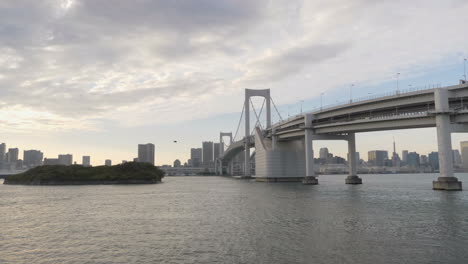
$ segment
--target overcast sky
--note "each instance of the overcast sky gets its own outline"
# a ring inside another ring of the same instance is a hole
[[[156,144],[156,164],[167,164],[178,158],[184,162],[189,156],[189,147],[200,147],[202,140],[217,141],[220,131],[235,131],[242,106],[244,88],[269,88],[284,117],[299,113],[301,102],[304,112],[319,106],[322,92],[324,105],[349,100],[351,83],[353,98],[383,93],[396,89],[396,73],[400,71],[399,84],[401,89],[440,83],[444,85],[456,84],[463,74],[463,58],[468,57],[468,0],[424,0],[402,1],[376,0],[276,0],[200,0],[194,1],[118,0],[0,0],[0,141],[7,143],[7,147],[42,150],[47,158],[62,153],[71,153],[80,164],[82,155],[90,155],[95,166],[110,157],[115,163],[136,157],[136,144],[150,142]],[[399,149],[417,150],[423,154],[436,149],[435,129],[414,130],[358,134],[358,151],[364,153],[371,149],[392,149],[391,141],[394,136]],[[329,146],[332,152],[342,155],[346,152],[346,143],[319,142],[316,146]],[[468,136],[456,135],[453,140],[456,149],[460,140],[468,140]],[[255,100],[259,108],[262,100]]]

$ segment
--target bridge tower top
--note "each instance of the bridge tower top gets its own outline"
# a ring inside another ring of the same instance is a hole
[[[249,116],[250,108],[250,98],[258,96],[259,97],[264,97],[266,101],[266,128],[270,128],[271,126],[271,102],[270,89],[245,89],[245,101],[244,105],[245,109],[245,135],[246,137],[250,135],[250,114]]]

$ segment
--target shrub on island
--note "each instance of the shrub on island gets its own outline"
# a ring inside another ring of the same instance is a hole
[[[160,182],[165,173],[160,169],[149,163],[132,162],[125,163],[113,166],[108,166],[86,167],[79,165],[63,166],[65,165],[46,165],[33,168],[23,173],[7,176],[4,181],[4,184],[48,185],[73,185],[96,184],[147,184]]]

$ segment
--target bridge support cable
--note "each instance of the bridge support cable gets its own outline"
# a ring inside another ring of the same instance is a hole
[[[261,129],[263,129],[262,125],[260,121],[260,117],[266,100],[264,99],[260,112],[259,113],[261,114],[257,114],[256,110],[253,104],[252,100],[250,100],[251,105],[253,110],[256,117],[256,122],[254,126],[254,128],[250,134],[251,136],[255,130],[255,128],[257,125],[257,124],[259,125]]]
[[[280,121],[283,121],[283,119],[275,103],[274,102],[273,98],[271,97],[270,96],[271,102],[272,102],[275,109],[280,119]]]
[[[238,124],[234,137],[234,142],[236,138],[239,131],[240,126],[242,121],[242,118],[244,114],[245,108],[245,104],[243,104],[243,106],[240,118]]]

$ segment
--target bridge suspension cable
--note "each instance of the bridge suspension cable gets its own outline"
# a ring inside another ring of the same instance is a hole
[[[283,119],[275,103],[274,102],[273,98],[270,96],[271,102],[272,102],[275,109],[280,119],[280,121],[283,121]]]
[[[234,142],[236,138],[239,131],[239,130],[241,123],[245,108],[245,104],[243,104],[243,106],[240,118],[238,124],[233,140]]]
[[[264,105],[266,100],[264,99],[261,109],[259,113],[260,113],[258,116],[257,113],[253,104],[252,100],[250,100],[251,105],[253,109],[254,113],[256,117],[256,122],[254,126],[254,128],[250,134],[251,136],[255,130],[255,126],[258,124],[259,124],[261,129],[263,129],[260,121],[260,116],[262,112]]]

